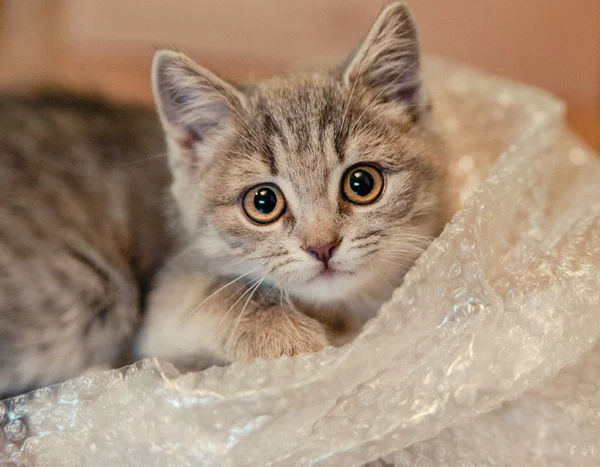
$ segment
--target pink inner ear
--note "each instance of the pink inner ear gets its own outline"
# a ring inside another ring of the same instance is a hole
[[[195,166],[198,162],[197,155],[195,151],[196,148],[195,144],[201,139],[192,131],[186,131],[185,134],[177,138],[176,137],[176,142],[181,149],[180,154],[184,161],[191,166]]]
[[[192,150],[194,147],[195,142],[198,140],[194,135],[193,133],[189,132],[188,132],[184,138],[183,138],[178,142],[181,147],[188,150]]]
[[[183,136],[177,139],[179,146],[185,149],[190,150],[194,149],[195,144],[203,140],[202,136],[196,131],[192,128],[186,128],[185,133]]]

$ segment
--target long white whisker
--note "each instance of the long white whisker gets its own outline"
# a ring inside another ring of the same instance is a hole
[[[396,243],[391,242],[387,242],[387,246],[389,247],[390,251],[419,251],[421,252],[426,250],[426,247],[411,243],[398,242]]]
[[[404,246],[401,246],[401,248],[386,248],[384,251],[387,253],[398,253],[413,254],[417,254],[419,255],[423,253],[427,249],[416,247],[412,248]]]
[[[392,240],[394,239],[389,239],[385,240],[385,244],[396,246],[403,246],[408,248],[415,249],[425,250],[432,242],[421,239],[412,239],[409,241],[404,241],[400,239]]]
[[[369,266],[369,268],[373,271],[380,277],[389,285],[392,290],[396,289],[395,288],[383,274],[380,273],[377,269],[372,266]]]
[[[422,254],[424,250],[404,250],[406,249],[398,250],[391,250],[381,250],[382,256],[389,257],[403,257],[410,258],[414,259]]]
[[[265,276],[258,282],[253,286],[252,291],[245,303],[237,319],[233,329],[232,330],[228,339],[226,346],[230,344],[229,343],[233,338],[243,314],[254,294],[258,289],[264,280],[266,276]]]
[[[414,263],[415,262],[404,263],[400,263],[392,261],[384,260],[380,260],[381,262],[394,265],[399,266],[406,268],[411,268]]]
[[[289,294],[289,290],[285,289],[284,288],[284,293],[285,299],[289,307],[293,309],[294,307],[294,306]]]
[[[284,311],[283,300],[284,289],[282,288],[279,289],[280,293],[280,306],[282,310],[283,311]]]
[[[389,256],[385,258],[381,258],[384,260],[393,261],[399,261],[404,262],[408,264],[414,264],[417,260],[419,256],[415,256]]]
[[[201,306],[218,293],[239,280],[255,271],[259,268],[254,269],[249,271],[239,276],[233,280],[224,285],[207,297],[192,310],[184,317],[184,322],[188,320]]]
[[[401,260],[411,262],[415,262],[419,255],[387,255],[381,259],[385,259],[396,260]]]
[[[412,246],[419,246],[420,242],[427,243],[428,246],[432,242],[429,240],[422,239],[418,238],[409,238],[405,239],[399,238],[393,239],[395,238],[390,238],[383,240],[387,243],[392,244]]]
[[[395,232],[394,234],[395,238],[397,236],[413,238],[418,238],[425,239],[429,241],[432,241],[437,237],[433,236],[427,236],[416,234],[405,232]],[[392,230],[402,230],[400,229],[389,229]]]
[[[265,298],[273,291],[276,286],[276,284],[273,284],[273,285],[266,293],[263,298]]]
[[[228,309],[221,320],[220,321],[215,328],[215,332],[218,330],[223,323],[230,312],[243,298],[247,293],[251,291],[256,283],[261,279],[256,279],[258,280],[254,282],[249,285],[249,286],[244,292]]]

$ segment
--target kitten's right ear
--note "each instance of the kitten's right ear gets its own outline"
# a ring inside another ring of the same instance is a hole
[[[244,96],[230,84],[209,71],[199,66],[183,54],[162,49],[155,54],[152,73],[153,94],[160,118],[166,132],[185,153],[193,158],[198,156],[199,146],[232,124],[230,120],[234,115],[240,115],[244,107]]]
[[[377,96],[384,100],[407,104],[411,106],[420,104],[423,97],[421,91],[420,62],[420,50],[417,29],[409,9],[403,1],[397,1],[388,5],[380,14],[366,38],[356,52],[343,67],[343,79],[347,86],[352,87],[358,84],[363,85],[373,90]]]

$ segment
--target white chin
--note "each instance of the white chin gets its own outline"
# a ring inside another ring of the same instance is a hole
[[[361,286],[365,283],[364,279],[356,275],[351,275],[338,274],[330,276],[318,277],[306,283],[289,288],[293,295],[303,300],[315,303],[328,303],[341,301],[345,301],[353,295],[361,292]]]

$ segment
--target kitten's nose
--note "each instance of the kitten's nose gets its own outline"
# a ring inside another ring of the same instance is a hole
[[[317,259],[325,264],[326,266],[333,255],[336,249],[339,245],[341,243],[341,239],[335,240],[324,245],[318,246],[309,246],[305,248],[306,251]]]

